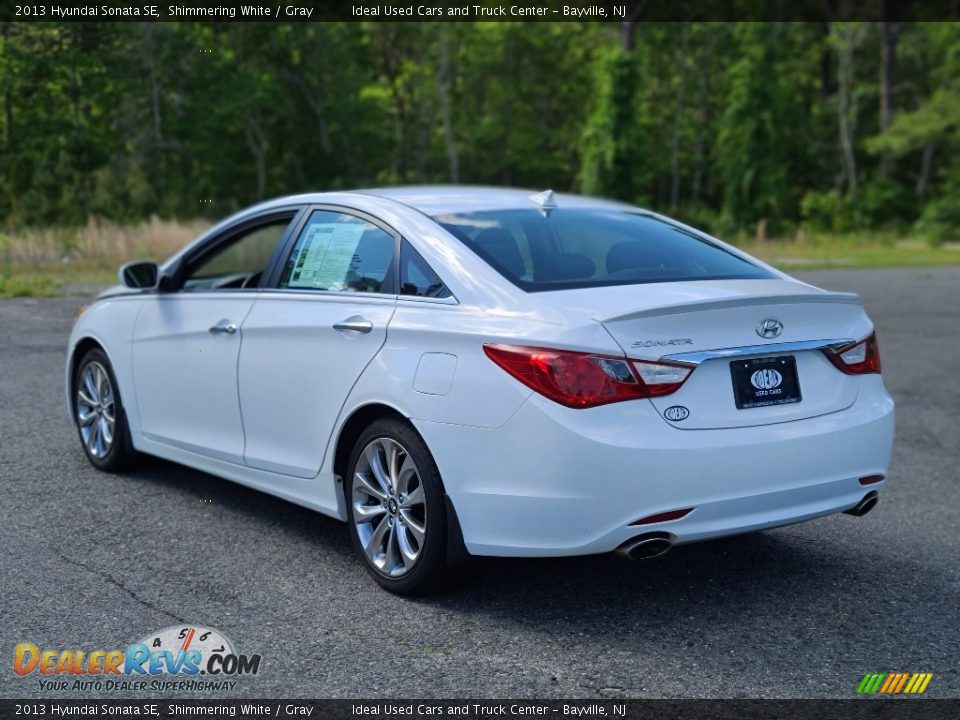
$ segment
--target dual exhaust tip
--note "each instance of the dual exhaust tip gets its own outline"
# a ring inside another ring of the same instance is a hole
[[[630,560],[636,561],[654,558],[663,555],[672,548],[674,541],[669,534],[661,532],[652,532],[632,538],[616,548],[615,553]]]
[[[857,517],[862,517],[872,510],[876,505],[880,494],[876,491],[871,491],[864,496],[859,503],[849,510],[843,511],[847,514]]]
[[[625,542],[614,550],[616,554],[633,561],[651,559],[662,555],[669,551],[674,545],[674,538],[666,532],[652,532],[635,537]],[[880,495],[877,491],[870,491],[854,507],[845,511],[846,514],[858,517],[864,516],[876,506]]]

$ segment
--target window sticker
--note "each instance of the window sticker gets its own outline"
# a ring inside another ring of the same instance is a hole
[[[308,228],[300,244],[300,252],[295,262],[288,286],[292,288],[306,288],[336,291],[345,289],[347,277],[352,265],[356,262],[356,251],[365,226],[361,223],[315,223]]]

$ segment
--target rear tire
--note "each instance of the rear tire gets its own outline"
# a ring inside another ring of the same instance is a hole
[[[82,447],[89,461],[100,471],[115,472],[130,467],[137,456],[133,448],[117,383],[110,363],[104,352],[97,347],[86,352],[78,365],[73,384],[73,413]]]
[[[400,595],[419,595],[438,589],[449,579],[447,561],[447,518],[442,481],[436,465],[423,440],[409,424],[396,419],[384,418],[374,422],[360,435],[351,454],[344,482],[349,531],[354,546],[369,573],[385,590]]]

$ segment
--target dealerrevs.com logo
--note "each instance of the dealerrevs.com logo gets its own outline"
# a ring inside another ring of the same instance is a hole
[[[19,677],[36,676],[41,690],[100,691],[143,691],[232,690],[236,684],[235,676],[256,675],[260,670],[261,654],[246,655],[238,653],[231,642],[219,630],[197,626],[173,626],[148,635],[125,649],[98,649],[87,651],[72,648],[48,649],[29,642],[18,643],[14,650],[13,670]]]

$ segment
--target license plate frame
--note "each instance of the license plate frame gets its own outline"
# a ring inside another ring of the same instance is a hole
[[[791,355],[776,356],[735,360],[730,362],[730,366],[734,398],[737,409],[744,410],[779,405],[799,403],[802,398],[795,356]]]

